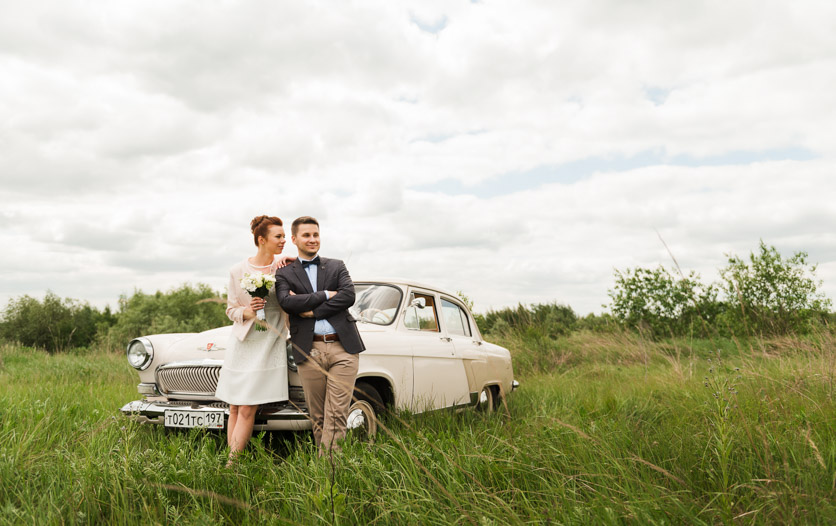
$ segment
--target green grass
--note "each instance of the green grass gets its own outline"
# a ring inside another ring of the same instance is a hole
[[[834,400],[834,350],[830,339],[756,341],[751,343],[686,341],[650,343],[624,335],[573,334],[567,338],[531,350],[509,341],[523,388],[509,397],[507,407],[492,415],[467,412],[390,416],[374,445],[352,442],[336,460],[318,459],[307,434],[270,434],[256,437],[234,470],[225,469],[224,435],[204,431],[174,432],[134,424],[118,415],[118,407],[135,398],[137,378],[121,353],[48,354],[15,346],[0,346],[0,524],[165,524],[248,523],[291,524],[599,524],[836,523],[836,404]]]

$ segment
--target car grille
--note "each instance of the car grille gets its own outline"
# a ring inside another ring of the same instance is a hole
[[[157,373],[157,379],[160,391],[166,394],[191,394],[209,396],[214,395],[220,372],[221,366],[179,366],[175,367],[161,368]]]
[[[157,371],[157,381],[160,392],[164,394],[214,396],[220,372],[221,365],[179,365],[177,366],[164,366]],[[305,404],[304,390],[299,386],[290,385],[289,390],[289,397],[292,402]]]

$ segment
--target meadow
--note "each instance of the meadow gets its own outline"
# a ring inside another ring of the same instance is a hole
[[[255,437],[235,469],[225,469],[225,438],[220,433],[197,430],[178,432],[135,424],[119,415],[118,407],[136,397],[137,378],[121,352],[79,350],[55,354],[16,345],[0,345],[0,524],[604,524],[836,524],[836,352],[829,334],[798,338],[646,341],[629,333],[598,334],[581,331],[556,339],[547,351],[532,352],[521,340],[499,341],[513,351],[519,388],[493,415],[469,411],[387,415],[374,443],[351,442],[335,458],[317,458],[308,433],[264,434]]]

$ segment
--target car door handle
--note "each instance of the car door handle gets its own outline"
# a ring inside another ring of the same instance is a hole
[[[448,337],[442,337],[444,336],[440,337],[440,340],[448,342],[451,342],[452,340],[452,338]]]
[[[473,344],[481,346],[484,343],[481,341],[473,340],[472,342]]]

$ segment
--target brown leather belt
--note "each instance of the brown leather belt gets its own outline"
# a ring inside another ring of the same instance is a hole
[[[336,342],[340,341],[339,335],[336,332],[331,334],[323,335],[313,335],[313,341],[330,343],[328,342]]]

